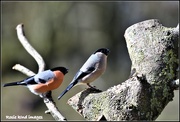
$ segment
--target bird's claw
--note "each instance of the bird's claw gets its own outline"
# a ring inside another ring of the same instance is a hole
[[[96,86],[91,86],[88,82],[87,85],[89,88],[96,89]]]

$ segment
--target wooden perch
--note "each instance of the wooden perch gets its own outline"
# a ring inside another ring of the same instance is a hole
[[[43,59],[39,53],[30,45],[26,37],[25,36],[23,25],[24,24],[19,24],[19,26],[18,24],[16,28],[17,32],[17,35],[19,40],[28,53],[35,59],[38,64],[39,68],[38,73],[44,71],[45,67],[45,63]],[[62,116],[55,104],[55,103],[52,98],[51,93],[51,91],[46,94],[46,98],[42,98],[44,99],[44,103],[45,103],[48,109],[48,110],[44,112],[50,114],[51,112],[51,114],[55,120],[61,121],[65,121],[66,119],[66,118]],[[23,66],[19,64],[17,64],[12,68],[19,71],[27,75],[27,76],[31,76],[35,75],[35,73]]]
[[[116,86],[112,87],[107,90],[102,92],[98,90],[92,89],[87,89],[77,94],[68,100],[68,104],[71,106],[81,115],[87,120],[95,121],[104,120],[112,121],[127,120],[155,120],[160,114],[168,103],[173,100],[174,95],[174,91],[179,85],[178,72],[176,71],[178,68],[178,47],[179,29],[179,25],[175,28],[169,28],[162,26],[160,22],[156,19],[146,20],[147,21],[140,22],[131,26],[126,30],[124,35],[126,40],[128,51],[132,62],[131,71],[131,77],[122,83]]]

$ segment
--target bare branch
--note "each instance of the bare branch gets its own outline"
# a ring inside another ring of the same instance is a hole
[[[57,107],[55,104],[54,100],[52,98],[51,92],[52,91],[48,92],[47,91],[46,98],[44,98],[44,102],[46,105],[48,109],[48,110],[44,112],[47,114],[51,113],[51,114],[56,121],[66,121],[66,118],[63,116],[62,116]]]
[[[23,24],[19,24],[19,26],[18,24],[16,28],[17,32],[17,35],[19,40],[29,54],[35,59],[38,64],[39,68],[39,71],[37,72],[41,72],[44,71],[45,67],[45,63],[43,59],[39,53],[30,45],[26,37],[25,36],[24,28],[22,27],[24,27]]]
[[[45,67],[45,63],[43,59],[39,53],[30,45],[26,37],[25,36],[23,25],[24,24],[19,24],[19,26],[18,24],[16,28],[17,32],[17,35],[19,40],[28,53],[35,59],[38,64],[39,68],[38,73],[44,71]],[[45,113],[47,113],[47,111],[53,116],[55,120],[61,121],[65,121],[66,120],[65,117],[62,116],[55,104],[55,103],[52,98],[51,94],[47,94],[52,92],[50,91],[45,94],[49,95],[45,97],[47,98],[43,98],[44,102],[46,105],[48,109]],[[28,76],[32,76],[36,74],[27,68],[19,64],[17,64],[11,68],[19,71]]]
[[[17,64],[11,68],[21,72],[26,75],[28,76],[32,76],[36,74],[35,73],[23,66],[19,64]]]

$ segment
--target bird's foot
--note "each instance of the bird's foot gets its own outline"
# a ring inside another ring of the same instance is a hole
[[[49,92],[44,93],[44,97],[51,99],[52,99],[52,91],[47,91]]]
[[[96,88],[96,86],[91,86],[91,85],[87,83],[87,85],[89,88],[89,90],[97,91],[98,92],[102,92],[102,90]],[[87,89],[88,89],[88,88],[87,87]]]
[[[96,86],[91,86],[88,82],[87,85],[89,88],[96,89]]]
[[[49,92],[43,93],[41,95],[44,100],[44,102],[48,103],[50,101],[54,102],[52,98],[52,91],[47,91]]]

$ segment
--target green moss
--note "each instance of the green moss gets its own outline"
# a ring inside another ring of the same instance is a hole
[[[146,118],[148,118],[148,120],[151,120],[152,116],[151,117],[151,112],[147,112],[146,114]]]
[[[142,50],[137,54],[139,54],[139,58],[138,58],[141,63],[142,61],[143,60],[145,56],[144,57],[144,52]]]
[[[170,50],[166,52],[165,57],[164,56],[163,61],[165,64],[166,65],[165,68],[162,69],[161,75],[163,75],[164,79],[164,81],[170,81],[174,79],[175,77],[175,73],[176,69],[175,71],[176,66],[178,66],[178,61],[177,56],[173,51],[171,48]]]
[[[159,115],[159,114],[162,110],[163,109],[162,100],[161,101],[162,97],[162,88],[163,90],[162,86],[163,88],[162,84],[156,85],[158,84],[155,84],[151,87],[154,87],[151,89],[153,89],[152,93],[151,104],[151,112],[155,115],[151,115],[151,117],[154,121],[155,116],[158,115]]]
[[[156,110],[159,112],[162,111],[162,103],[160,102],[159,101],[157,97],[155,97],[151,99],[151,109]]]
[[[163,90],[163,97],[167,96],[165,97],[167,97],[169,93],[168,86],[167,88],[166,84]]]
[[[153,87],[151,103],[151,107],[152,111],[155,111],[152,113],[156,113],[156,115],[160,114],[160,113],[164,107],[169,101],[170,100],[172,100],[173,96],[173,95],[170,88],[169,83],[171,81],[176,77],[176,69],[178,65],[177,55],[175,53],[173,49],[171,49],[164,53],[163,61],[164,67],[158,75],[158,76],[162,77],[157,81],[159,82],[155,81],[152,87]],[[155,118],[155,116],[152,117]]]

